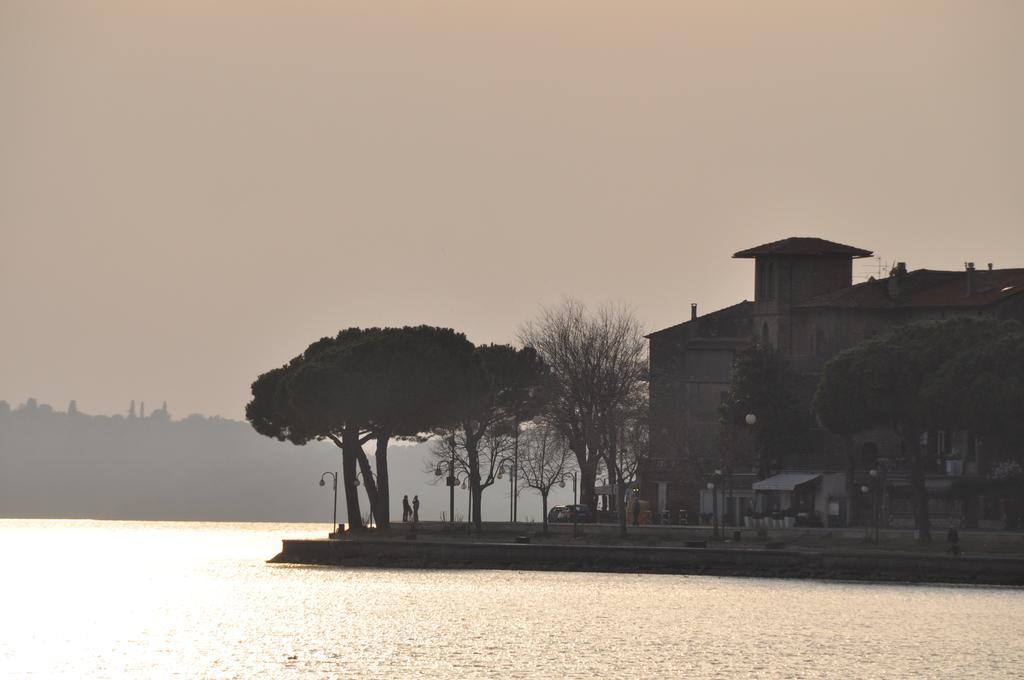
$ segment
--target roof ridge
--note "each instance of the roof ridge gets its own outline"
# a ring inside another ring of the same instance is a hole
[[[753,305],[751,301],[745,299],[741,301],[699,316],[695,319],[691,318],[679,323],[648,333],[643,337],[648,338],[654,335],[679,328],[688,324],[698,321],[704,320],[726,312],[734,310],[745,305]]]
[[[763,244],[734,253],[733,258],[750,258],[768,255],[813,256],[836,255],[848,256],[854,258],[868,257],[872,255],[870,251],[816,237],[800,237],[795,236]]]

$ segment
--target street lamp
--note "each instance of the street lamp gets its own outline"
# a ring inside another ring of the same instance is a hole
[[[719,534],[718,527],[718,517],[716,499],[716,486],[714,482],[708,482],[706,486],[711,493],[712,514],[713,522],[713,527],[712,538],[717,539]]]
[[[751,453],[752,454],[751,459],[756,461],[756,441],[753,435],[753,428],[757,423],[757,416],[753,413],[748,413],[745,417],[745,422],[751,429],[750,445],[752,450]],[[731,494],[731,468],[730,471],[730,476],[729,480],[730,484],[730,496]],[[755,506],[751,511],[757,511]],[[736,520],[740,520],[738,516]]]
[[[333,512],[333,524],[336,532],[338,527],[337,518],[337,472],[324,472],[321,477],[318,485],[322,487],[326,485],[325,478],[329,475],[332,479],[332,484],[334,493]]]
[[[727,467],[724,475],[722,469],[714,469],[714,479],[716,483],[717,493],[721,498],[715,501],[715,495],[713,495],[713,502],[717,503],[715,507],[721,507],[721,514],[720,521],[723,538],[726,530],[725,529],[728,524],[729,510],[727,503],[727,494],[730,490],[731,485]],[[725,480],[725,486],[723,487],[722,482],[724,476]]]
[[[877,508],[875,528],[875,542],[879,543],[879,529],[881,525],[885,511],[885,470],[882,464],[877,468],[873,468],[869,471],[869,475],[873,478],[877,496]]]
[[[517,477],[518,471],[516,463],[513,461],[508,470],[510,490],[510,523],[516,523],[517,519],[517,505],[516,500],[517,490]],[[498,468],[497,479],[503,479],[506,472],[504,465]]]
[[[870,493],[872,502],[872,523],[874,531],[874,542],[879,543],[880,511],[880,497],[884,489],[884,482],[880,477],[880,470],[873,468],[869,470],[870,481],[869,482],[870,486],[864,484],[861,488],[862,493]]]
[[[449,518],[449,524],[454,526],[454,491],[456,483],[454,472],[454,462],[445,460],[438,463],[435,470],[435,475],[439,477],[443,475],[442,466],[447,466],[447,471],[446,484],[449,488],[450,501]]]

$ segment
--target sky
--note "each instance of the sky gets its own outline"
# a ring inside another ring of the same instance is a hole
[[[253,378],[295,355],[313,340],[350,326],[432,324],[457,328],[475,342],[515,342],[520,324],[569,295],[590,304],[624,302],[650,331],[686,320],[693,301],[703,313],[753,296],[751,263],[729,258],[737,250],[793,235],[818,236],[872,250],[886,263],[905,260],[910,268],[962,268],[964,261],[1024,267],[1024,4],[1015,0],[900,2],[501,0],[364,1],[0,0],[0,398],[17,404],[32,396],[61,408],[73,398],[86,413],[125,412],[131,399],[157,405],[166,399],[175,418],[195,412],[240,419]],[[855,273],[866,277],[880,262],[861,261]]]

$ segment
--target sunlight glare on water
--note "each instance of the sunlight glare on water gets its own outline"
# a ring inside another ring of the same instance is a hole
[[[685,576],[483,571],[372,570],[265,564],[279,550],[281,538],[322,537],[327,529],[321,525],[0,520],[5,611],[0,628],[0,675],[51,677],[333,677],[342,678],[463,677],[682,677],[695,678],[768,677],[1019,678],[1024,665],[1024,591],[1019,589],[865,584]]]

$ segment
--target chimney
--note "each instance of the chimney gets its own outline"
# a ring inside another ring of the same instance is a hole
[[[907,269],[906,262],[897,262],[895,266],[891,270],[887,283],[888,293],[891,299],[897,298],[900,291],[900,279],[907,275]]]
[[[993,271],[993,263],[991,262],[987,264],[988,271]]]
[[[697,303],[691,303],[691,320],[693,320],[697,319],[698,315],[697,310]]]
[[[975,286],[975,264],[972,262],[965,262],[966,282],[966,295],[970,296],[974,294]]]

